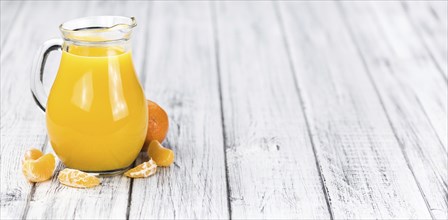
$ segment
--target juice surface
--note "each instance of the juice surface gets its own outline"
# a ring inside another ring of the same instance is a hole
[[[148,118],[146,100],[140,84],[135,73],[130,52],[124,52],[112,47],[91,47],[71,46],[69,52],[63,51],[60,67],[48,99],[46,114],[47,126],[52,147],[57,155],[65,165],[71,168],[87,171],[109,171],[124,168],[130,165],[138,155],[145,140]]]

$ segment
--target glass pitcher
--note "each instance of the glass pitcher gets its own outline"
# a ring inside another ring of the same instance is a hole
[[[70,168],[103,174],[118,173],[127,169],[137,157],[144,143],[147,130],[148,118],[146,100],[144,93],[136,75],[133,65],[130,47],[130,41],[132,30],[137,24],[134,18],[115,16],[98,16],[75,19],[61,24],[59,28],[62,33],[63,39],[53,39],[44,43],[35,62],[31,78],[31,90],[36,103],[46,114],[46,123],[50,142],[54,151],[63,163]],[[43,86],[43,71],[47,54],[53,50],[62,50],[62,56],[57,74],[47,99]]]

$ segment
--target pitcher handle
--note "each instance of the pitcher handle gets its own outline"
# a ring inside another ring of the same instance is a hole
[[[43,44],[40,48],[34,62],[31,74],[31,91],[34,99],[36,103],[42,111],[46,112],[46,105],[48,97],[44,89],[43,82],[43,77],[46,60],[48,55],[51,51],[58,50],[62,50],[63,39],[50,39]]]

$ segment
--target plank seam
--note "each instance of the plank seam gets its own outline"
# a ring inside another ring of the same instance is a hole
[[[134,179],[132,178],[130,178],[129,186],[128,197],[128,201],[126,213],[126,219],[129,220],[131,205],[132,199],[132,195],[133,185]],[[135,160],[132,164],[132,167],[135,167]]]
[[[442,77],[447,84],[447,91],[448,89],[448,78],[445,77],[448,77],[444,73],[441,67],[437,61],[436,60],[428,46],[423,39],[420,32],[416,27],[416,25],[411,18],[411,15],[409,14],[408,7],[404,2],[402,2],[402,6],[405,12],[407,19],[411,25],[414,31],[415,32],[416,32],[419,39],[422,44],[436,67],[437,70],[441,73]],[[443,148],[444,145],[441,138],[435,128],[432,121],[430,120],[429,116],[418,98],[416,98],[425,115],[437,137]]]
[[[144,87],[146,80],[146,73],[145,75],[146,69],[146,64],[145,66],[146,60],[144,59],[147,55],[149,50],[149,43],[146,41],[142,43],[146,44],[144,46],[143,57],[142,59],[144,60],[141,65],[142,65],[141,69],[139,70],[141,71],[139,75],[141,76],[140,78],[140,82],[143,87]],[[150,25],[148,25],[145,31],[145,36],[149,36],[150,33],[149,28],[150,30]],[[149,2],[147,7],[148,12],[150,12],[152,7],[151,6],[152,2]],[[152,13],[148,13],[147,16],[147,20],[146,18],[147,22],[149,17],[148,15]]]
[[[130,213],[132,201],[133,188],[134,180],[133,178],[130,178],[129,184],[128,197],[126,213],[126,219],[130,219]],[[144,60],[141,65],[140,71],[138,75],[140,76],[140,83],[143,88],[143,91],[145,91],[146,73],[146,63]],[[143,41],[145,42],[141,42],[144,44],[143,57],[142,59],[145,60],[144,58],[147,56],[149,48],[149,44],[147,41]],[[149,32],[149,24],[148,24],[146,29],[145,30],[145,37],[148,37],[150,33]],[[147,11],[150,12],[152,7],[151,6],[151,2],[149,2],[147,7]],[[135,167],[137,159],[132,163],[132,167]],[[152,13],[148,13],[146,17],[146,21],[148,21],[149,15]]]
[[[223,146],[224,158],[224,162],[226,182],[227,202],[229,217],[229,219],[232,219],[231,194],[231,191],[229,181],[229,172],[227,158],[227,145],[228,147],[227,139],[225,121],[224,117],[222,84],[221,76],[220,59],[219,52],[220,54],[219,45],[218,25],[217,18],[216,7],[215,3],[210,3],[211,13],[212,26],[214,38],[215,59],[216,65],[216,69],[218,77],[218,86],[220,105],[221,120],[222,130]]]
[[[429,213],[432,219],[436,219],[432,212],[428,201],[424,193],[423,193],[421,185],[417,179],[414,172],[409,160],[408,156],[404,149],[404,143],[401,142],[399,136],[398,138],[397,132],[394,126],[387,110],[382,99],[375,81],[369,68],[367,62],[364,57],[359,45],[355,38],[353,31],[348,23],[345,13],[344,8],[339,1],[337,4],[340,14],[341,19],[344,25],[346,30],[349,34],[350,39],[355,47],[356,51],[359,56],[366,73],[368,77],[369,81],[372,85],[380,103],[381,107],[383,110],[387,119],[388,123],[392,130],[395,138],[406,162],[406,164],[412,175],[414,180],[425,203]]]
[[[134,187],[134,180],[132,177],[129,181],[128,201],[128,205],[126,208],[126,219],[129,219],[129,217],[131,213],[132,195],[132,191]],[[145,62],[142,62],[140,69],[140,73],[137,75],[141,76],[140,79],[140,84],[143,88],[143,91],[145,91],[146,73],[146,67]],[[143,41],[142,43],[144,44],[143,49],[145,57],[148,55],[148,51],[149,45],[148,41]],[[149,24],[145,30],[145,37],[149,36]],[[150,12],[152,8],[151,5],[152,2],[149,2],[147,7],[147,11]],[[132,163],[132,167],[135,167],[137,159],[135,159]]]
[[[447,151],[446,150],[444,147],[444,145],[441,138],[434,125],[433,122],[429,116],[426,109],[424,107],[420,101],[417,94],[415,93],[414,88],[411,88],[412,93],[413,91],[414,96],[423,112],[428,122],[436,136],[441,144],[441,146],[443,149],[443,151]],[[378,28],[384,36],[385,35],[386,35],[384,31],[385,31],[383,27],[379,26]],[[392,47],[392,45],[387,41],[385,42],[388,47]],[[414,28],[413,28],[416,33],[418,31]],[[436,69],[438,69],[436,64],[435,63]],[[430,56],[432,55],[430,54],[432,53],[428,52]],[[444,79],[444,78],[442,75],[442,79]],[[410,25],[411,26],[412,26],[411,22]],[[442,74],[443,75],[443,72],[441,72]],[[433,60],[434,62],[436,61],[434,60]],[[351,32],[350,34],[352,34]]]
[[[299,98],[299,101],[302,107],[302,113],[305,123],[309,139],[311,144],[316,163],[316,167],[318,171],[320,177],[320,181],[322,185],[322,190],[325,196],[326,203],[327,207],[330,217],[330,219],[334,219],[333,212],[331,208],[331,200],[328,193],[328,189],[325,184],[325,178],[323,175],[319,161],[317,155],[314,141],[311,134],[311,130],[307,116],[304,108],[305,104],[303,100],[302,93],[298,83],[298,80],[296,76],[296,70],[292,61],[292,57],[289,44],[287,38],[283,20],[278,3],[273,1],[274,10],[276,15],[277,21],[281,30],[283,44],[287,52],[288,62],[293,76],[294,86]]]
[[[406,17],[409,23],[411,24],[412,28],[417,35],[420,41],[424,47],[426,51],[436,67],[438,71],[442,76],[442,77],[448,86],[448,77],[444,72],[442,68],[435,58],[432,52],[427,44],[423,39],[422,33],[420,32],[416,26],[415,22],[411,18],[411,16],[408,10],[408,7],[405,2],[401,2],[401,5],[406,15]]]
[[[435,127],[426,110],[420,100],[414,89],[415,88],[411,88],[411,92],[412,91],[414,96],[426,118],[433,131],[435,135],[438,139],[441,144],[441,146],[443,149],[443,151],[447,151],[446,150],[444,147],[444,145],[440,136]],[[385,35],[384,30],[380,25],[379,28],[382,34]],[[425,47],[425,50],[426,48],[428,54],[432,57],[432,55],[429,51],[429,49]],[[417,29],[413,27],[414,31],[418,33]],[[387,44],[390,47],[392,47],[388,41]],[[424,42],[422,37],[420,42]],[[410,21],[410,26],[414,26],[413,25]],[[435,62],[436,62],[434,59],[432,60]],[[425,44],[423,43],[422,44],[425,46]],[[443,70],[441,73],[442,73],[443,76]],[[409,16],[408,19],[410,20]],[[437,64],[434,65],[437,66]],[[442,77],[443,79],[445,78],[443,77]]]
[[[32,183],[32,187],[31,188],[30,193],[27,199],[24,212],[23,211],[22,219],[26,219],[26,218],[28,214],[29,209],[32,198],[33,199],[36,189],[36,183]],[[42,146],[42,152],[45,152],[46,149],[49,141],[48,135],[45,135],[44,144]]]
[[[440,144],[441,150],[446,152],[447,153],[441,138],[440,137],[436,131],[436,130],[428,115],[423,106],[423,105],[420,100],[415,94],[414,97],[420,108],[421,108],[424,115],[427,120],[433,131],[433,133],[437,138],[437,139]]]

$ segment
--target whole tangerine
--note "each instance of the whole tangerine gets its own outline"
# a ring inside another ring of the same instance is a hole
[[[148,127],[146,139],[145,144],[142,150],[142,151],[146,151],[146,150],[148,146],[151,141],[156,140],[160,142],[161,144],[165,138],[167,134],[169,126],[169,123],[168,116],[164,109],[160,107],[157,103],[153,102],[154,101],[147,100],[148,108]]]

